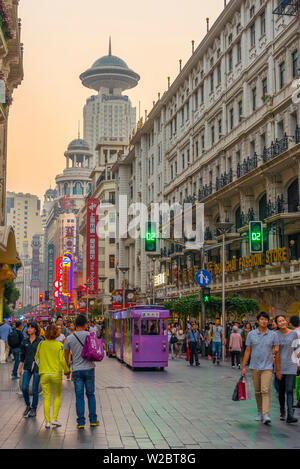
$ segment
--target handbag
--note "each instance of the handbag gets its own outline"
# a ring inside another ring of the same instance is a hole
[[[246,393],[246,383],[244,378],[241,378],[243,379],[239,381],[238,386],[238,401],[247,400]]]
[[[250,384],[248,380],[244,377],[241,376],[234,389],[233,395],[232,396],[232,400],[236,402],[238,401],[249,400],[251,399]]]
[[[174,344],[178,342],[178,338],[174,335],[172,335],[170,340],[170,344]]]

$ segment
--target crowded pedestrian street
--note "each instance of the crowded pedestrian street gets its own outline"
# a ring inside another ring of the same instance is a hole
[[[23,399],[17,395],[18,382],[10,380],[12,363],[2,364],[0,370],[0,402],[2,410],[0,416],[0,449],[39,449],[182,449],[300,449],[300,434],[298,425],[293,426],[280,421],[275,389],[271,390],[271,410],[272,426],[267,426],[255,421],[256,414],[255,397],[248,401],[232,402],[233,389],[240,375],[240,371],[231,369],[230,363],[221,364],[218,368],[206,359],[202,359],[199,367],[190,367],[184,359],[170,360],[169,367],[164,371],[133,371],[127,366],[112,358],[105,358],[96,368],[96,396],[98,416],[101,425],[96,428],[87,427],[83,432],[76,430],[75,396],[72,382],[64,379],[60,412],[59,417],[62,427],[49,430],[45,429],[43,411],[43,400],[41,396],[36,419],[23,417],[24,407]],[[300,418],[300,409],[295,409],[295,416]]]
[[[202,450],[211,450],[210,466],[223,457],[222,450],[300,450],[300,0],[215,0],[206,3],[190,0],[188,5],[172,0],[147,3],[137,0],[108,2],[71,0],[0,0],[0,449],[19,456],[23,467],[23,453],[44,455],[33,463],[42,465],[49,450],[51,464],[62,464],[62,453],[70,467],[79,452],[58,450],[91,450],[84,462],[134,467],[138,461],[144,464],[203,464]]]

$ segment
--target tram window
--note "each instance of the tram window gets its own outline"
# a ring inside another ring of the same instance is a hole
[[[137,336],[139,335],[139,321],[140,320],[136,319],[134,321],[134,335]]]
[[[167,334],[167,322],[166,320],[162,320],[162,335],[166,336]]]
[[[144,319],[143,321],[142,319],[141,330],[142,335],[159,335],[160,333],[159,320],[148,320]]]

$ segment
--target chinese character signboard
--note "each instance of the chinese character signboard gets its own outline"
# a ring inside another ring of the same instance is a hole
[[[53,282],[54,290],[53,295],[56,299],[56,307],[59,308],[62,306],[61,298],[62,292],[62,284],[63,270],[63,266],[62,262],[63,258],[59,256],[56,261],[56,279],[54,283]]]
[[[41,245],[40,240],[40,236],[38,235],[34,235],[32,239],[32,268],[31,281],[30,286],[33,288],[40,288],[40,249]]]
[[[90,285],[88,293],[93,295],[97,295],[98,291],[98,251],[97,224],[97,215],[98,199],[87,199],[87,246],[86,250],[87,256],[87,260],[86,264],[87,268],[86,276],[86,280]]]
[[[73,257],[72,253],[69,252],[65,252],[62,261],[62,295],[64,299],[64,302],[72,302],[73,292]]]
[[[68,212],[73,210],[74,206],[74,200],[70,198],[70,195],[67,195],[60,199],[61,212],[64,213]]]
[[[54,279],[54,246],[53,244],[49,244],[48,247],[48,290],[51,291],[52,291]]]
[[[74,232],[74,227],[67,227],[65,228],[64,247],[64,251],[68,251],[69,252],[74,253],[74,243],[75,239]]]

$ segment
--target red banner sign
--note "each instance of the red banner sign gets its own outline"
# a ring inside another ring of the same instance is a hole
[[[87,199],[87,247],[86,251],[87,255],[87,267],[86,280],[90,285],[88,291],[89,294],[97,295],[98,291],[98,250],[97,223],[97,215],[98,199]]]

